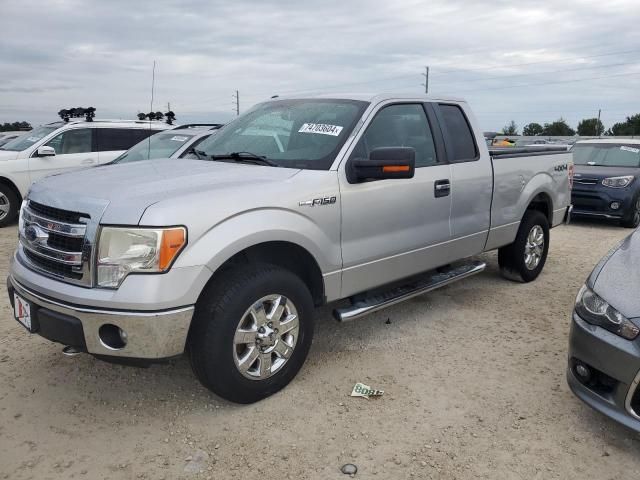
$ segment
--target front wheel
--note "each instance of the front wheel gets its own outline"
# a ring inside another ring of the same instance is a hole
[[[630,210],[620,222],[621,226],[628,228],[637,228],[640,224],[640,194],[635,200],[630,208]]]
[[[273,265],[255,265],[232,270],[219,281],[207,287],[197,302],[188,343],[188,350],[193,370],[203,385],[221,397],[237,403],[252,403],[269,396],[283,388],[295,377],[305,361],[311,344],[314,326],[312,296],[303,281],[290,271]]]
[[[535,280],[541,272],[546,261],[549,245],[549,225],[546,216],[537,210],[527,210],[522,220],[515,241],[511,244],[499,249],[498,256],[499,265],[503,274],[507,278],[524,282],[529,282]]]
[[[20,203],[18,197],[11,187],[3,183],[0,183],[0,227],[4,227],[12,223],[18,215]]]

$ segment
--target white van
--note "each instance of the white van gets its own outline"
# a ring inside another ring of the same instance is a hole
[[[48,175],[110,162],[134,145],[147,137],[160,131],[176,127],[162,122],[147,121],[93,120],[75,119],[67,122],[61,121],[37,127],[5,144],[0,147],[0,227],[6,226],[16,218],[21,202],[32,183]]]

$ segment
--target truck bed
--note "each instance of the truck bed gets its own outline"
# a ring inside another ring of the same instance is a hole
[[[549,219],[550,226],[556,226],[562,222],[571,200],[569,181],[569,173],[572,167],[572,153],[567,151],[565,147],[533,147],[498,149],[490,149],[494,179],[494,191],[491,212],[491,229],[485,250],[491,250],[510,243],[515,239],[519,224],[531,198],[535,198],[545,205]]]

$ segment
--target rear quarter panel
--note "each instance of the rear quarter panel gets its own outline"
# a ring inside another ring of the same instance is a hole
[[[491,212],[491,229],[487,243],[486,250],[491,250],[510,243],[514,240],[521,220],[526,210],[534,198],[540,194],[545,194],[551,200],[552,218],[552,227],[562,222],[566,209],[570,205],[571,197],[569,181],[569,169],[572,164],[572,153],[566,153],[552,153],[544,155],[508,157],[504,158],[496,157],[492,159],[494,172],[494,194]]]

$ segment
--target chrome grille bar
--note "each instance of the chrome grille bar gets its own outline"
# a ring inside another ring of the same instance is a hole
[[[31,205],[31,201],[27,201],[22,207],[19,225],[19,241],[18,258],[25,266],[42,274],[66,282],[90,287],[92,283],[92,278],[90,265],[92,256],[92,242],[87,237],[91,225],[89,216],[84,214],[52,207],[39,203]]]
[[[48,232],[78,238],[84,238],[86,231],[86,224],[74,224],[61,222],[56,220],[44,217],[35,213],[25,206],[23,210],[23,217],[25,221],[33,224],[37,224],[39,227]]]
[[[23,247],[36,255],[68,265],[78,266],[82,266],[82,252],[68,252],[60,250],[41,244],[30,242],[23,235],[19,235],[19,239]]]

